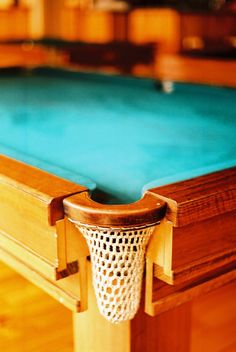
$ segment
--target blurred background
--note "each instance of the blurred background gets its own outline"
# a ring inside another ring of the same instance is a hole
[[[129,0],[125,1],[113,0],[0,0],[0,67],[22,65],[34,66],[39,65],[72,66],[79,69],[85,69],[121,72],[126,74],[146,76],[155,76],[155,78],[220,84],[235,86],[236,78],[231,72],[235,72],[236,32],[236,0]]]

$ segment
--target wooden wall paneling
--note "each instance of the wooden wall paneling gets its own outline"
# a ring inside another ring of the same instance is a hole
[[[26,7],[22,6],[18,7],[20,8],[12,8],[0,9],[0,39],[4,40],[17,39],[24,39],[29,37],[30,19],[30,9]]]

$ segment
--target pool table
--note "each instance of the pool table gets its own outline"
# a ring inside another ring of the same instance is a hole
[[[198,298],[222,287],[231,288],[236,276],[236,220],[236,122],[235,115],[236,107],[235,90],[231,88],[192,84],[174,83],[172,89],[165,92],[162,84],[149,79],[91,73],[41,67],[31,69],[18,67],[0,71],[0,155],[0,259],[74,312],[74,351],[149,351],[195,351],[191,346],[191,330],[194,325],[191,306]],[[236,345],[234,333],[224,346],[230,352]],[[231,306],[235,312],[235,303],[232,299]]]

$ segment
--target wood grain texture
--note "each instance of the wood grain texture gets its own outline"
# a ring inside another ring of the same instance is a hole
[[[38,253],[38,255],[56,265],[57,253],[57,242],[55,226],[50,226],[48,222],[48,217],[51,212],[48,204],[29,193],[23,191],[8,184],[4,183],[0,181],[0,230],[8,236],[18,242],[23,246],[27,247],[32,251]]]
[[[38,169],[1,155],[0,158],[0,228],[1,238],[0,247],[12,254],[22,261],[36,270],[46,277],[58,279],[76,271],[72,263],[67,261],[66,254],[66,245],[64,219],[63,199],[66,197],[78,192],[84,192],[86,188],[55,176]]]
[[[94,298],[94,294],[90,285],[89,311],[74,315],[74,325],[75,349],[73,349],[71,316],[67,310],[9,269],[0,264],[0,298],[1,302],[0,319],[0,349],[12,352],[49,352],[54,351],[63,352],[82,351],[89,352],[108,352],[112,351],[133,352],[196,352],[200,350],[204,352],[234,352],[235,340],[235,311],[234,307],[235,301],[235,283],[215,291],[196,300],[191,303],[184,304],[158,316],[152,317],[146,315],[141,307],[136,317],[129,323],[116,325],[106,322],[98,312]]]
[[[89,256],[89,252],[87,244],[85,239],[73,223],[66,218],[65,219],[66,241],[66,253],[67,263],[77,263],[78,269],[78,281],[73,285],[77,288],[79,284],[80,309],[80,311],[86,310],[88,305],[88,285],[87,270],[87,266],[86,261]]]
[[[85,224],[89,224],[93,226],[121,227],[144,226],[148,224],[156,223],[164,217],[167,205],[154,194],[145,194],[143,198],[136,202],[130,204],[112,205],[101,204],[92,200],[87,192],[84,192],[67,198],[63,200],[66,215],[71,219]]]
[[[191,352],[207,352],[211,351],[218,352],[234,352],[236,345],[236,302],[235,298],[236,294],[236,281],[232,283],[216,290],[195,300],[192,305],[192,321],[193,321],[191,333]]]
[[[225,213],[236,209],[236,168],[232,168],[202,176],[165,186],[155,188],[150,190],[149,192],[158,195],[158,197],[167,202],[167,218],[174,223],[172,224],[179,227],[186,225]]]
[[[11,352],[50,352],[54,351],[61,352],[73,352],[72,321],[71,312],[28,281],[24,279],[6,266],[0,263],[0,301],[1,305],[0,312],[0,350]]]
[[[140,309],[137,316],[131,323],[136,327],[134,337],[134,344],[136,343],[134,351],[162,351],[213,352],[234,352],[236,344],[236,304],[235,300],[236,280],[229,284],[205,294],[186,303],[182,302],[181,305],[175,307],[153,318],[145,316]]]
[[[139,310],[137,315],[131,322],[131,347],[130,352],[171,352],[175,351],[182,352],[190,352],[190,345],[191,319],[191,303],[188,303],[157,316],[151,317],[143,312],[143,307]]]
[[[59,302],[69,309],[76,312],[80,310],[80,297],[79,276],[78,274],[56,282],[51,281],[38,273],[30,267],[25,265],[22,261],[19,260],[9,253],[1,249],[0,250],[0,256],[2,261],[21,275],[26,279],[35,285],[40,288]]]
[[[27,265],[27,264],[33,269],[42,274],[43,276],[52,280],[57,280],[59,272],[58,271],[58,267],[56,264],[56,260],[54,263],[47,260],[39,256],[34,252],[31,251],[27,248],[21,243],[16,241],[0,231],[0,251],[8,252],[10,254],[14,255],[15,258],[18,259]]]
[[[169,286],[154,278],[153,281],[149,280],[146,285],[147,285],[146,292],[147,292],[146,311],[149,314],[153,316],[157,315],[181,305],[227,284],[236,280],[236,270],[234,265],[232,265],[227,267],[223,267],[217,271],[200,278],[196,279],[180,284],[172,286]],[[151,277],[152,268],[149,269],[148,277]]]
[[[0,259],[6,263],[30,281],[42,289],[61,303],[74,312],[86,310],[87,306],[87,288],[86,259],[89,253],[84,239],[74,225],[67,221],[62,220],[60,226],[64,226],[65,234],[65,242],[63,246],[66,253],[66,270],[63,271],[64,276],[59,270],[58,264],[53,265],[39,257],[34,253],[32,253],[21,244],[14,241],[0,234],[0,240],[5,240],[0,242]]]
[[[182,282],[205,274],[208,272],[216,270],[222,266],[235,263],[236,267],[236,211],[223,214],[181,227],[173,228],[173,248],[172,261],[173,279],[175,283]]]
[[[150,260],[154,265],[154,275],[159,279],[169,284],[178,284],[186,282],[190,280],[198,279],[208,273],[216,271],[221,267],[236,265],[236,212],[233,211],[180,227],[173,227],[170,221],[162,221],[160,225],[156,227],[149,242],[147,250],[146,258]]]
[[[64,211],[62,201],[66,196],[85,191],[85,187],[79,185],[63,179],[41,170],[10,158],[2,155],[0,155],[0,184],[13,190],[14,190],[23,196],[30,198],[35,203],[41,204],[41,207],[45,207],[45,211],[47,211],[48,224],[51,225],[55,224],[55,221],[64,217]]]
[[[155,276],[161,280],[169,284],[173,284],[174,278],[174,273],[172,269],[173,255],[173,227],[171,222],[164,219],[155,227],[147,246],[146,253],[146,262],[148,263],[155,264]],[[151,280],[150,276],[148,280]]]
[[[0,218],[0,223],[1,233],[4,237],[4,239],[9,239],[8,243],[12,243],[11,249],[5,241],[1,243],[1,247],[4,248],[8,247],[8,250],[14,251],[16,247],[15,244],[23,248],[30,253],[34,254],[50,264],[56,268],[58,265],[57,259],[58,261],[57,241],[56,232],[54,227],[45,226],[41,226],[35,222],[33,222],[31,217],[27,222],[27,219],[22,217],[19,213],[15,213],[11,212],[6,216]],[[28,215],[30,213],[25,213]],[[27,259],[27,256],[24,258]]]

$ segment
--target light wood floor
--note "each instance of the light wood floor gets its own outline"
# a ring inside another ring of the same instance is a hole
[[[39,289],[17,274],[0,262],[0,351],[13,352],[72,352],[73,348],[72,335],[72,313]]]
[[[46,294],[0,262],[0,351],[13,352],[73,352],[73,347],[72,334],[73,330],[72,325],[72,313]],[[187,352],[231,352],[236,351],[236,281],[197,299],[193,303],[188,303],[178,308],[177,311],[187,309],[190,314],[188,319],[189,323],[188,329],[190,330],[189,342]],[[155,337],[158,334],[167,334],[170,338],[170,325],[166,330],[165,318],[165,314],[159,317],[153,318],[152,317]],[[172,314],[174,320],[176,316],[178,325],[183,323],[180,319],[179,315],[174,312],[166,313],[167,317]],[[186,338],[185,333],[188,332],[184,328],[181,345]],[[155,339],[155,347],[159,350],[157,345],[161,338]],[[160,352],[170,351],[161,347]],[[181,347],[179,351],[172,351],[175,352],[186,351]],[[162,321],[162,328],[159,326]],[[149,319],[145,314],[146,319]]]

